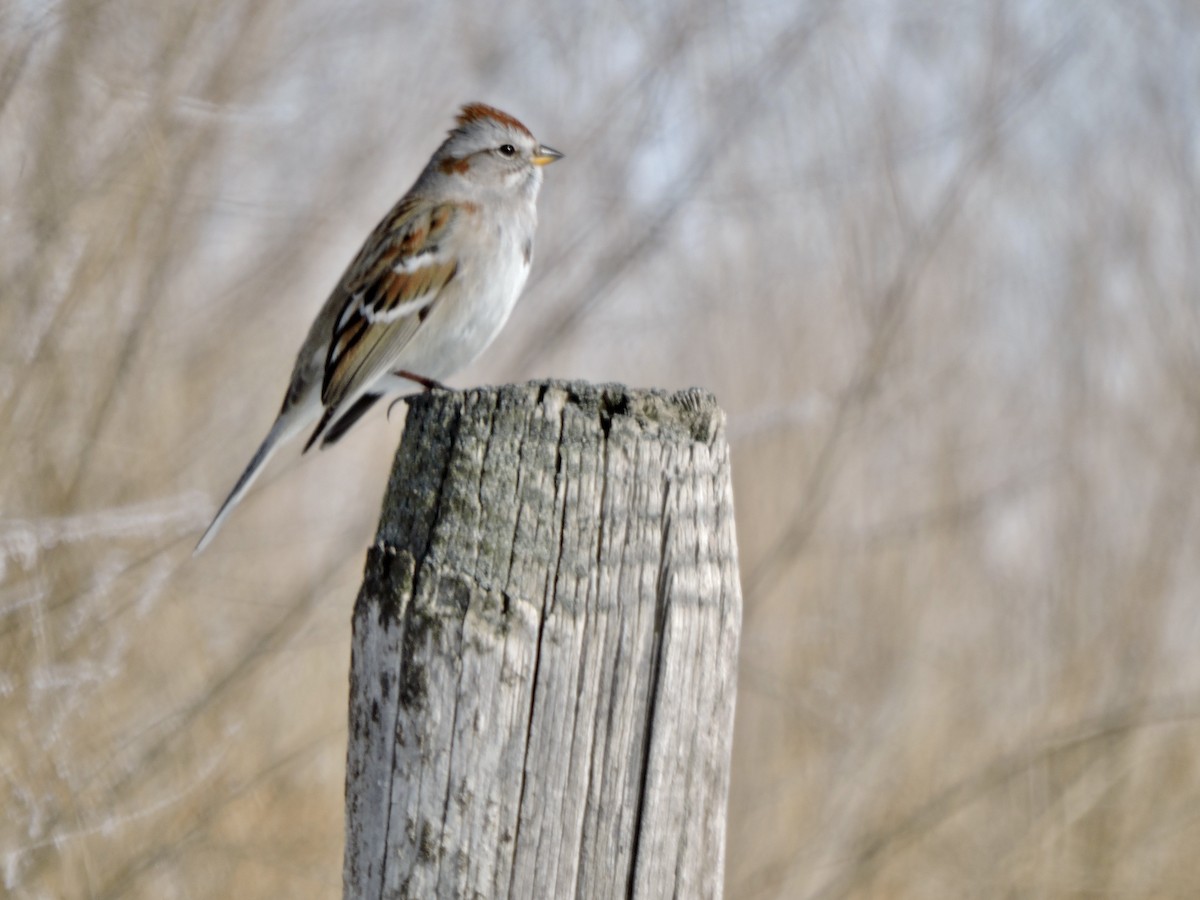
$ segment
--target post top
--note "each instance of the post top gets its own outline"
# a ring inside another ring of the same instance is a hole
[[[618,383],[595,383],[579,380],[543,379],[520,384],[484,386],[453,392],[431,392],[414,396],[408,401],[413,408],[446,404],[486,403],[490,397],[501,403],[506,397],[522,405],[556,401],[564,407],[571,406],[598,418],[606,431],[613,418],[619,416],[628,417],[644,428],[655,427],[686,432],[693,441],[709,444],[724,424],[724,415],[711,391],[696,387],[673,391],[657,388],[634,388]]]

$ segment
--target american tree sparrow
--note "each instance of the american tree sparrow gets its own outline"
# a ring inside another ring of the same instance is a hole
[[[542,167],[562,157],[559,152],[540,144],[525,126],[510,115],[483,104],[469,104],[457,115],[457,123],[412,187],[371,233],[316,317],[298,353],[284,401],[275,422],[195,548],[197,554],[205,548],[279,446],[316,422],[304,449],[334,443],[382,396],[415,381],[428,389],[475,359],[493,340],[509,316],[525,284],[531,263],[536,222],[536,200],[542,181]]]

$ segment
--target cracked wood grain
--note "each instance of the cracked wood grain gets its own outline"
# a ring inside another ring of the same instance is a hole
[[[546,382],[421,396],[412,400],[354,614],[347,769],[344,892],[346,898],[720,897],[741,607],[728,454],[723,415],[710,395],[694,389],[673,394],[579,383]]]

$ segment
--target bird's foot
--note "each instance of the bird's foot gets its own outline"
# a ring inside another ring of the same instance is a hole
[[[391,402],[387,409],[387,417],[390,421],[391,411],[396,404],[407,401],[413,398],[435,390],[450,391],[454,389],[434,379],[429,378],[404,370],[395,370],[392,374],[421,385],[423,390],[415,393],[402,395]]]
[[[441,382],[406,370],[394,370],[394,375],[414,382],[421,385],[426,391],[439,390],[447,391],[453,390]]]

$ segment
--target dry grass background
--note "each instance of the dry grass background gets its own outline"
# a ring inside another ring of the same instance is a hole
[[[410,182],[462,101],[483,99],[513,111],[569,158],[548,172],[533,281],[502,340],[458,385],[552,375],[714,389],[730,415],[746,608],[727,864],[729,897],[1188,897],[1200,892],[1200,493],[1200,13],[1191,2],[838,2],[490,3],[15,0],[0,7],[0,885],[12,897],[327,897],[339,892],[349,614],[400,424],[375,413],[332,452],[277,462],[208,554],[188,557],[198,532],[269,424],[309,318],[366,232]]]

